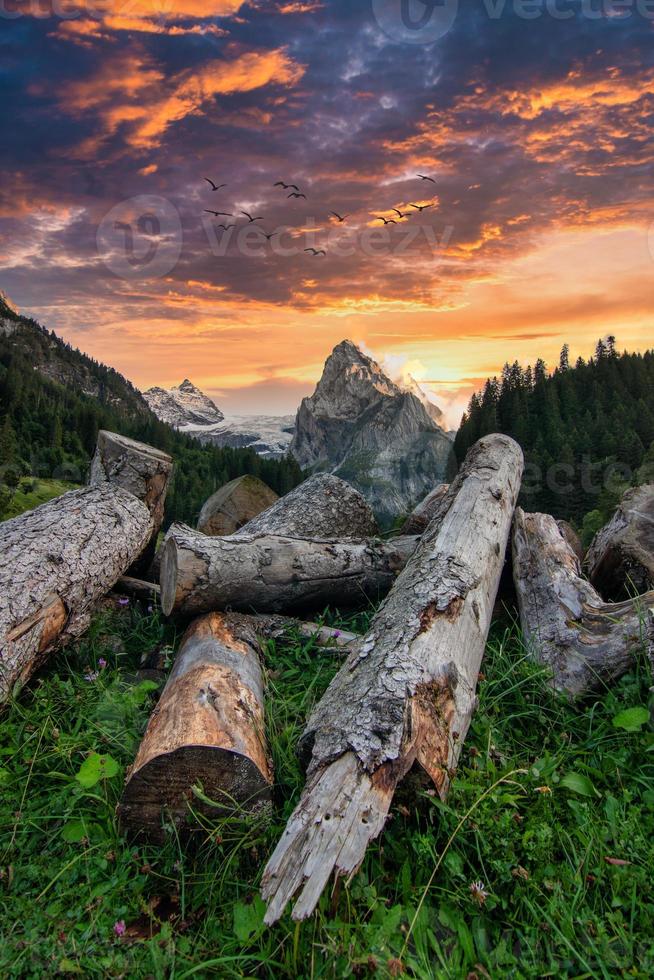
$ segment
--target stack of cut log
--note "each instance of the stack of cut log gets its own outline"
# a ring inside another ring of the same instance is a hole
[[[310,916],[332,874],[351,876],[361,864],[368,845],[382,831],[398,784],[415,768],[444,797],[455,772],[476,703],[476,686],[512,528],[513,577],[525,641],[558,690],[573,698],[607,684],[630,668],[640,651],[648,648],[654,660],[654,591],[613,603],[597,589],[620,590],[626,578],[651,588],[654,571],[654,486],[627,497],[613,521],[598,535],[589,554],[590,582],[582,577],[580,544],[572,528],[548,516],[516,510],[524,463],[519,445],[503,434],[488,435],[472,447],[452,485],[437,487],[407,520],[399,536],[383,541],[369,505],[355,489],[332,475],[316,475],[262,512],[238,483],[229,490],[229,523],[212,525],[213,536],[177,523],[170,527],[155,563],[160,567],[160,585],[137,578],[151,562],[173,464],[163,452],[102,431],[91,470],[90,484],[0,526],[0,700],[5,701],[45,659],[85,629],[96,602],[114,587],[149,601],[159,597],[165,614],[185,621],[186,627],[174,665],[128,775],[118,813],[124,829],[163,840],[167,827],[188,828],[190,814],[264,812],[271,807],[274,774],[265,732],[265,671],[262,642],[294,630],[321,646],[345,653],[345,662],[308,719],[299,747],[308,774],[300,799],[265,870],[262,885],[269,923],[276,921],[296,894],[295,919]],[[365,637],[294,618],[310,610],[364,606],[382,600]],[[236,533],[214,536],[232,526]]]

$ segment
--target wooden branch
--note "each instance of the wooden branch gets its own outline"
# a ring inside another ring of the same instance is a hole
[[[256,634],[266,639],[280,639],[292,632],[296,631],[303,640],[315,640],[321,648],[336,648],[344,653],[350,651],[361,638],[359,634],[293,618],[279,615],[259,615],[249,617]]]
[[[4,702],[16,685],[22,685],[50,654],[71,638],[80,635],[88,625],[90,613],[97,600],[107,593],[143,551],[152,536],[152,517],[146,505],[120,486],[104,484],[70,492],[0,525],[0,703]]]
[[[116,433],[101,430],[98,434],[97,448],[90,469],[89,485],[98,486],[108,482],[115,486],[119,486],[128,491],[147,506],[152,516],[152,537],[132,570],[135,575],[145,572],[152,562],[158,534],[164,518],[165,501],[173,471],[172,457],[153,447],[130,439]]]
[[[306,787],[263,876],[262,893],[268,904],[266,923],[277,921],[293,894],[302,889],[292,916],[301,920],[311,914],[332,873],[351,876],[360,866],[369,842],[382,831],[397,784],[417,761],[443,797],[456,766],[476,700],[475,691],[524,465],[520,446],[504,435],[490,435],[472,447],[444,502],[445,506],[423,536],[416,551],[372,622],[369,632],[335,678],[309,719],[301,746],[310,757]]]
[[[317,474],[303,483],[252,520],[242,528],[242,533],[250,535],[278,535],[303,538],[326,539],[367,538],[379,535],[379,528],[370,506],[363,496],[348,483],[330,474]]]
[[[632,667],[636,651],[643,648],[647,606],[654,604],[654,591],[635,600],[615,604],[605,603],[592,586],[582,577],[578,559],[562,534],[554,518],[543,514],[527,514],[518,508],[514,521],[513,542],[514,579],[524,637],[534,657],[551,670],[553,687],[573,698],[611,683]]]
[[[164,614],[189,616],[219,609],[265,612],[291,612],[311,608],[360,606],[385,595],[415,549],[416,538],[397,538],[389,542],[377,540],[334,542],[270,536],[257,537],[241,534],[229,537],[210,538],[180,524],[175,524],[169,530],[162,548],[161,573],[162,607]]]
[[[164,839],[163,821],[169,819],[181,830],[187,823],[190,805],[203,814],[255,812],[271,805],[272,769],[264,732],[263,680],[257,637],[246,617],[213,614],[193,622],[182,639],[176,661],[160,700],[151,717],[133,767],[129,772],[119,808],[120,821],[125,830],[141,832],[154,839]],[[193,793],[194,786],[201,787],[201,796]]]
[[[422,535],[438,512],[442,502],[449,489],[449,484],[441,484],[431,491],[409,516],[405,522],[401,529],[401,534],[408,535]]]
[[[159,585],[152,582],[140,580],[129,576],[122,576],[116,584],[113,591],[122,595],[133,597],[142,601],[160,601],[161,591]]]
[[[588,552],[587,561],[588,576],[591,583],[605,599],[622,599],[654,589],[654,484],[648,484],[627,491],[611,521],[597,533]]]

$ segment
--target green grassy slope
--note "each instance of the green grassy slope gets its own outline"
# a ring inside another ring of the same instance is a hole
[[[243,819],[208,821],[191,845],[171,837],[163,849],[129,843],[117,831],[114,808],[152,705],[152,689],[136,677],[141,656],[160,646],[170,660],[176,636],[154,610],[117,606],[99,618],[81,644],[59,655],[4,713],[0,732],[0,976],[82,975],[88,977],[386,977],[405,973],[419,978],[512,977],[651,977],[654,973],[654,735],[642,713],[620,718],[624,710],[647,705],[651,676],[645,660],[603,696],[574,708],[549,694],[542,675],[527,659],[516,628],[496,626],[487,652],[478,708],[447,805],[428,792],[395,800],[391,821],[350,886],[324,895],[315,918],[298,926],[287,917],[273,930],[264,930],[257,886],[263,866],[297,798],[303,780],[293,751],[305,717],[338,667],[337,656],[292,639],[267,647],[269,733],[276,769],[275,818],[271,827]],[[101,777],[93,752],[108,757]],[[471,884],[480,881],[484,892],[473,894]]]

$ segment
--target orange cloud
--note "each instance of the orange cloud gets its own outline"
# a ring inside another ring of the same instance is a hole
[[[304,74],[304,67],[293,61],[282,48],[268,51],[246,52],[231,60],[213,60],[196,70],[182,72],[168,79],[154,66],[138,55],[131,54],[107,61],[93,78],[72,83],[64,88],[61,98],[62,107],[77,114],[94,110],[98,111],[103,130],[101,137],[92,137],[80,148],[82,153],[97,153],[99,139],[113,134],[124,124],[126,129],[125,141],[137,149],[149,149],[157,146],[169,126],[189,116],[201,114],[216,96],[252,91],[272,84],[294,86]]]

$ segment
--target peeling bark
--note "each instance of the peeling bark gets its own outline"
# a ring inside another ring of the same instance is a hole
[[[152,516],[152,538],[132,570],[136,574],[145,571],[152,562],[157,537],[164,518],[165,501],[173,470],[172,458],[167,454],[153,447],[112,432],[101,430],[98,434],[96,450],[91,466],[89,485],[98,486],[107,483],[122,487],[146,505]]]
[[[142,832],[152,839],[164,839],[163,822],[166,818],[180,829],[187,825],[190,804],[194,810],[207,814],[261,811],[271,803],[272,769],[264,732],[263,678],[257,637],[247,617],[213,614],[194,621],[183,637],[176,661],[160,700],[151,717],[133,767],[129,771],[119,810],[121,825],[132,832]],[[217,805],[213,807],[194,795],[193,786],[200,786],[203,795]]]
[[[97,601],[109,591],[145,548],[152,535],[152,517],[146,505],[122,487],[104,484],[70,492],[0,525],[0,703],[5,701],[15,687],[23,684],[51,653],[70,639],[79,636],[88,626],[90,612]]]
[[[643,593],[654,588],[654,485],[650,484],[630,489],[624,496],[611,521],[597,533],[588,552],[587,561],[588,576],[592,585],[604,598],[613,600],[630,598],[635,593]]]
[[[269,536],[256,537],[242,533],[230,537],[210,538],[180,524],[175,524],[169,530],[162,548],[161,573],[162,608],[165,615],[195,615],[219,609],[265,612],[291,612],[311,608],[360,606],[385,595],[415,549],[416,538],[397,538],[388,542],[376,540],[352,541],[328,541]]]
[[[554,518],[543,514],[527,514],[518,508],[515,516],[513,536],[513,556],[514,578],[523,631],[533,656],[551,670],[553,687],[571,697],[576,697],[609,684],[632,667],[635,655],[644,648],[647,608],[654,603],[654,591],[623,603],[605,603],[591,584],[581,577],[581,568],[577,557],[563,536]]]
[[[308,720],[300,748],[309,759],[306,788],[263,875],[262,893],[268,904],[267,923],[276,921],[293,895],[302,889],[292,915],[298,920],[310,916],[331,874],[351,875],[359,868],[369,842],[382,831],[397,784],[416,762],[427,772],[441,796],[447,792],[474,711],[476,685],[501,573],[523,466],[522,451],[511,438],[492,434],[473,446],[437,514],[355,652],[349,657]]]

